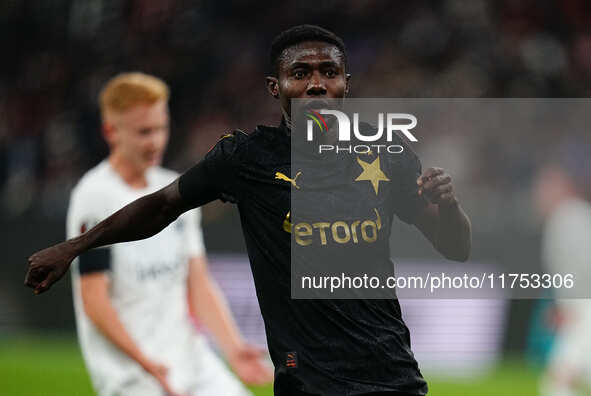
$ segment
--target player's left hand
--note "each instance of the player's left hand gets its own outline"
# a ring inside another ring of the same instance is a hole
[[[228,357],[229,363],[232,368],[242,381],[249,385],[261,385],[269,383],[273,380],[273,372],[263,360],[262,358],[265,353],[265,351],[247,344],[243,344],[235,349]]]
[[[427,198],[431,203],[439,205],[454,205],[458,202],[453,191],[451,176],[442,168],[433,167],[425,170],[421,176],[417,180],[417,185],[419,185],[418,194]]]

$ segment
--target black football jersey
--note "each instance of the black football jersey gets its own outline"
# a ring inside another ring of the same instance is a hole
[[[234,203],[238,207],[257,295],[265,325],[268,346],[275,368],[274,393],[281,396],[295,394],[299,391],[320,395],[352,395],[391,391],[412,395],[426,395],[427,387],[411,350],[409,331],[404,322],[397,299],[292,299],[292,243],[303,249],[310,247],[330,257],[331,248],[352,258],[372,252],[367,260],[389,263],[390,257],[389,240],[391,225],[395,216],[410,224],[427,202],[417,194],[416,180],[421,172],[421,164],[414,152],[400,139],[405,151],[396,156],[373,153],[349,156],[341,165],[317,169],[292,169],[291,142],[288,129],[282,124],[278,127],[259,126],[250,134],[236,132],[223,136],[202,161],[181,176],[179,186],[181,195],[188,204],[195,207],[217,199]],[[298,203],[311,199],[330,204],[330,211],[323,211],[322,206],[305,214],[292,213],[292,198],[297,196]]]

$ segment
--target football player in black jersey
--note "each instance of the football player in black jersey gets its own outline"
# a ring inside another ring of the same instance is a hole
[[[146,238],[156,234],[185,211],[217,199],[235,203],[238,207],[260,306],[265,324],[269,348],[275,367],[275,395],[426,395],[427,387],[410,348],[410,338],[396,299],[305,300],[292,299],[290,292],[290,249],[294,239],[289,215],[291,194],[302,186],[305,176],[291,170],[290,144],[291,120],[290,98],[321,100],[346,97],[349,87],[345,47],[339,36],[317,26],[303,25],[291,28],[276,37],[271,48],[272,73],[267,79],[268,91],[279,101],[283,117],[278,127],[259,126],[250,134],[239,132],[225,135],[202,160],[173,183],[126,206],[81,236],[38,252],[31,256],[25,282],[37,295],[47,290],[64,275],[73,259],[87,250],[109,244]],[[379,171],[396,173],[396,177],[366,178],[368,188],[375,188],[376,197],[381,189],[391,200],[381,199],[380,207],[355,209],[358,214],[375,213],[384,232],[369,241],[385,248],[382,259],[390,254],[385,235],[389,235],[393,215],[418,228],[441,254],[449,259],[464,261],[469,257],[471,242],[471,226],[454,193],[450,177],[442,168],[429,168],[422,172],[420,161],[406,145],[406,151],[395,161]]]

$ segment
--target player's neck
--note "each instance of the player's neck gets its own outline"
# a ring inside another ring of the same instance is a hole
[[[111,154],[108,159],[108,161],[111,167],[122,179],[126,184],[132,188],[137,189],[141,189],[147,187],[147,183],[146,172],[143,170],[139,170],[127,161],[119,156],[115,154]]]
[[[291,119],[290,119],[288,114],[284,112],[280,123],[277,128],[284,130],[287,135],[291,135]]]

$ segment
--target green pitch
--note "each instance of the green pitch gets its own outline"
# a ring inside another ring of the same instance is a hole
[[[0,338],[0,394],[10,396],[79,396],[94,395],[76,342],[72,337],[66,338],[22,336],[23,337]],[[491,396],[508,395],[537,396],[538,372],[517,360],[506,362],[488,376],[472,380],[452,381],[439,379],[427,376],[430,386],[429,396],[455,396],[468,395]],[[272,396],[271,386],[262,388],[251,388],[256,396]]]

